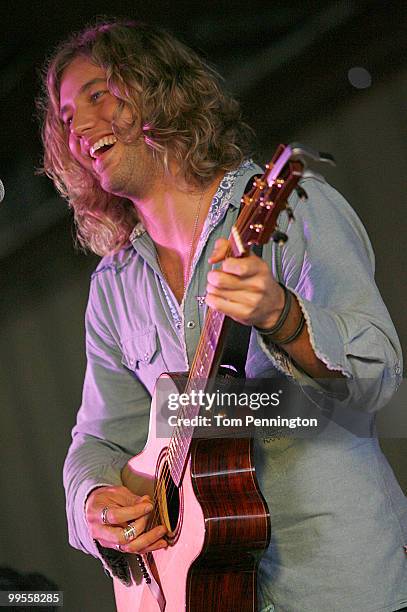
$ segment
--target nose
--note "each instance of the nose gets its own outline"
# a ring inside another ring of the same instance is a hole
[[[71,133],[78,137],[82,136],[93,127],[95,123],[95,119],[90,109],[86,110],[81,110],[77,109],[73,115],[71,121],[70,129]]]

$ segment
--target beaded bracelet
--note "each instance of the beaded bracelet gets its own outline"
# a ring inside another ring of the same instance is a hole
[[[265,336],[273,335],[281,329],[285,322],[288,316],[291,306],[292,293],[286,288],[286,286],[279,282],[280,287],[283,289],[285,297],[284,305],[279,317],[276,323],[273,327],[267,329],[254,326],[254,329],[260,333]]]

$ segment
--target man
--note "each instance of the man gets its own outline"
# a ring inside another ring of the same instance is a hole
[[[146,434],[150,399],[156,379],[164,371],[186,371],[192,362],[204,316],[203,295],[208,305],[252,328],[246,367],[248,377],[270,377],[282,372],[297,382],[318,385],[317,379],[371,380],[375,405],[360,405],[365,410],[379,409],[393,393],[401,376],[400,343],[373,280],[373,254],[362,224],[342,197],[321,179],[306,177],[303,182],[309,197],[306,207],[291,197],[297,221],[288,228],[289,240],[280,254],[274,245],[265,246],[262,257],[226,258],[226,237],[235,222],[244,188],[260,168],[248,159],[249,130],[240,118],[237,103],[222,92],[216,74],[192,51],[165,33],[138,23],[105,23],[85,31],[61,46],[47,67],[44,128],[45,168],[74,210],[80,243],[104,257],[92,277],[86,321],[88,362],[83,398],[64,471],[71,545],[99,557],[109,571],[126,581],[128,571],[122,552],[143,552],[167,546],[163,525],[146,531],[151,498],[135,496],[122,485],[120,474],[128,459],[142,449]],[[259,567],[259,610],[315,612],[396,611],[407,603],[405,544],[407,503],[375,439],[347,435],[335,439],[257,441],[256,454],[258,477],[272,515],[272,541]]]

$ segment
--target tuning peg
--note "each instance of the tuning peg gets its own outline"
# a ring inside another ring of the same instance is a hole
[[[299,197],[302,201],[304,201],[308,199],[308,196],[306,192],[301,186],[297,185],[296,187],[296,191]]]
[[[288,236],[284,233],[279,230],[275,230],[272,235],[272,240],[280,246],[283,246],[288,239]]]
[[[268,183],[261,178],[263,177],[257,177],[254,179],[253,186],[254,187],[255,187],[261,190],[262,190],[268,186]]]
[[[286,210],[287,214],[288,217],[290,222],[295,220],[295,217],[292,208],[290,206],[286,206]]]

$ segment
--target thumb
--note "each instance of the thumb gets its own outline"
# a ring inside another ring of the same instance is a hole
[[[214,248],[211,255],[207,261],[211,264],[218,263],[224,259],[227,253],[229,246],[229,241],[225,238],[221,238],[216,240]]]

